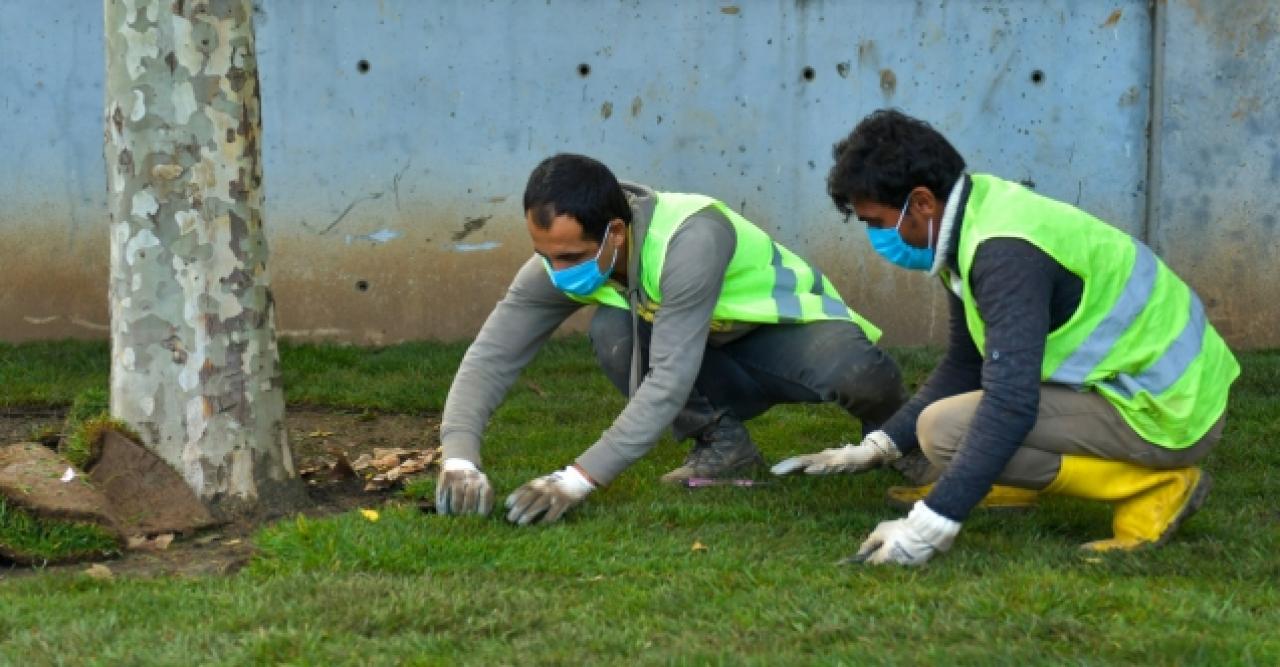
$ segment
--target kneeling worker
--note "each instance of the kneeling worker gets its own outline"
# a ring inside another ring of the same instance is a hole
[[[1209,476],[1197,467],[1222,434],[1229,387],[1240,371],[1237,361],[1207,319],[1199,298],[1144,243],[1082,211],[990,175],[964,173],[965,162],[948,141],[929,125],[890,109],[868,115],[836,148],[827,188],[838,209],[865,222],[873,249],[893,264],[939,276],[950,305],[950,340],[943,360],[918,393],[872,435],[873,450],[848,447],[790,459],[775,466],[775,473],[859,471],[921,448],[933,464],[944,469],[937,483],[921,489],[907,518],[879,524],[854,559],[916,565],[949,548],[970,511],[983,500],[1006,505],[1040,492],[1104,501],[1114,505],[1113,537],[1083,545],[1092,550],[1130,549],[1163,543],[1202,503],[1210,487]]]
[[[508,519],[519,524],[553,521],[649,451],[669,424],[677,439],[693,438],[694,444],[683,465],[662,477],[677,484],[692,477],[731,477],[764,464],[743,423],[779,403],[835,402],[863,421],[866,430],[890,417],[906,398],[899,367],[873,343],[880,331],[846,306],[828,278],[719,201],[706,196],[658,192],[642,186],[619,183],[605,165],[581,155],[560,154],[544,160],[530,175],[523,202],[535,254],[525,263],[467,351],[446,400],[441,429],[444,462],[435,492],[439,514],[488,513],[494,492],[480,466],[481,433],[517,375],[555,329],[584,304],[599,305],[589,327],[595,354],[612,383],[631,398],[616,420],[572,465],[523,485],[507,498]]]

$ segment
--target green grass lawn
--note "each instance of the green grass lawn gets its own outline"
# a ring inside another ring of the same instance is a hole
[[[595,663],[860,664],[1280,664],[1280,479],[1280,352],[1242,354],[1244,376],[1235,387],[1225,438],[1207,465],[1217,482],[1206,506],[1168,546],[1156,551],[1100,557],[1078,553],[1076,544],[1109,534],[1109,511],[1103,506],[1056,499],[1023,514],[974,513],[951,551],[919,570],[835,565],[880,521],[896,515],[882,504],[883,489],[897,481],[890,472],[827,478],[790,478],[763,488],[684,490],[661,486],[655,478],[680,462],[684,449],[666,438],[646,458],[556,526],[518,529],[495,517],[458,519],[424,515],[408,507],[386,510],[375,524],[354,513],[323,519],[293,519],[268,527],[255,539],[262,552],[249,568],[228,578],[94,580],[74,573],[0,579],[0,664],[591,664]],[[584,338],[568,338],[552,343],[522,378],[491,424],[484,456],[501,498],[529,479],[564,466],[606,428],[624,403],[596,369]],[[411,412],[438,411],[464,346],[414,344],[374,350],[345,347],[285,346],[284,361],[290,402]],[[52,343],[0,347],[0,404],[69,404],[79,391],[106,385],[107,349],[102,344]],[[751,422],[751,430],[771,461],[851,439],[858,425],[830,406],[787,406]],[[936,357],[926,350],[895,351],[915,384]],[[409,492],[430,493],[429,482]]]

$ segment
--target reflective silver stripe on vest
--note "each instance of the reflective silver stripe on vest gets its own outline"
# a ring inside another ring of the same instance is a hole
[[[799,298],[795,291],[797,283],[795,271],[785,266],[777,243],[772,243],[772,264],[775,275],[775,281],[772,293],[778,311],[779,321],[784,323],[800,321],[802,315],[801,306]]]
[[[810,291],[811,293],[820,297],[823,313],[828,316],[842,319],[850,317],[848,307],[839,300],[826,293],[825,286],[824,276],[820,270],[815,266],[811,266],[810,268],[814,276],[814,284]]]
[[[1116,342],[1134,323],[1146,305],[1155,286],[1158,270],[1158,260],[1152,251],[1143,244],[1133,240],[1136,251],[1135,263],[1121,293],[1109,312],[1090,334],[1054,372],[1049,379],[1054,382],[1081,388],[1088,376],[1114,347]]]
[[[1134,377],[1122,374],[1102,384],[1129,400],[1143,390],[1154,396],[1162,394],[1180,379],[1200,353],[1206,328],[1206,318],[1203,306],[1195,293],[1190,292],[1189,317],[1181,332],[1156,362]]]

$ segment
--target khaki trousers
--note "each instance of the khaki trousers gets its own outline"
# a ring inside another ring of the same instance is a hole
[[[998,483],[1023,488],[1042,490],[1057,476],[1062,455],[1076,455],[1123,461],[1154,469],[1170,469],[1190,466],[1204,459],[1220,438],[1225,424],[1225,414],[1198,442],[1184,449],[1169,449],[1150,443],[1137,434],[1106,399],[1094,391],[1080,392],[1061,385],[1042,384],[1036,423],[999,477]],[[962,446],[972,420],[984,392],[974,391],[937,401],[923,410],[917,422],[918,437],[925,455],[939,472],[947,466]]]

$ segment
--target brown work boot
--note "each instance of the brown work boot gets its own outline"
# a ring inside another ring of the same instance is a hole
[[[682,483],[691,478],[706,478],[721,479],[749,475],[765,464],[763,457],[744,426],[737,418],[726,414],[696,437],[692,449],[681,466],[667,473],[660,478],[662,482],[676,484]]]

